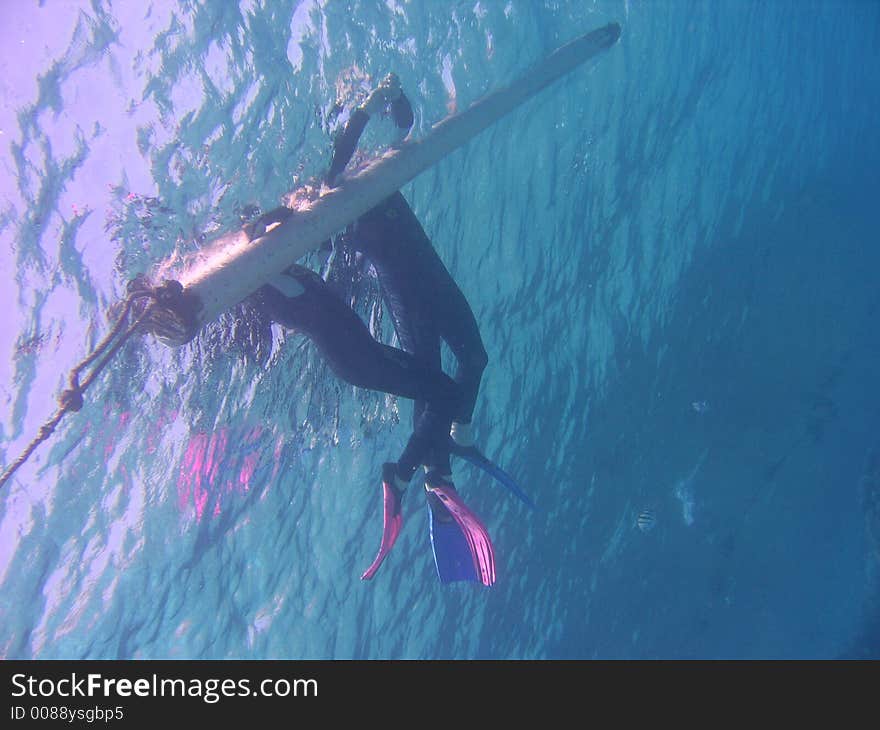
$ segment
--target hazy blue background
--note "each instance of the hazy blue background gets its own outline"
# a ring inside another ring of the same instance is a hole
[[[0,655],[7,657],[578,658],[879,656],[877,568],[880,563],[880,354],[877,209],[880,162],[880,4],[873,2],[603,2],[535,0],[191,3],[21,2],[0,3],[0,464],[11,462],[54,408],[66,372],[107,329],[107,309],[135,273],[237,223],[246,206],[268,207],[327,163],[333,99],[352,100],[367,87],[357,79],[396,71],[417,107],[416,133],[506,81],[571,37],[616,19],[624,26],[620,44],[413,182],[404,191],[475,310],[491,359],[475,418],[479,443],[519,478],[545,509],[533,515],[468,466],[457,464],[455,479],[496,540],[499,580],[493,589],[436,582],[419,490],[407,499],[403,538],[372,584],[359,581],[380,536],[379,469],[408,436],[409,404],[342,386],[299,338],[273,331],[264,361],[244,354],[241,331],[228,320],[180,351],[149,341],[132,347],[0,496]],[[365,138],[372,150],[387,142],[387,125],[376,124]],[[639,530],[637,515],[654,513],[653,530]]]

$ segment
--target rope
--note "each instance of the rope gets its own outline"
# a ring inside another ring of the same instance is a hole
[[[68,388],[63,391],[59,397],[59,409],[39,430],[36,436],[17,459],[6,469],[0,478],[0,489],[9,480],[18,468],[24,464],[38,446],[50,437],[64,416],[69,412],[78,412],[83,406],[85,392],[104,368],[115,356],[119,350],[145,320],[152,314],[153,302],[161,298],[161,292],[153,289],[145,289],[132,292],[125,300],[123,309],[110,331],[89,355],[72,369],[68,376]],[[123,327],[136,300],[145,298],[152,300],[127,328],[123,332]],[[98,359],[99,361],[80,383],[82,372]]]

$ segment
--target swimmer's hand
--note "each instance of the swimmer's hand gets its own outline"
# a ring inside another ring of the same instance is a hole
[[[371,116],[386,109],[386,107],[399,98],[402,92],[399,79],[394,73],[389,73],[369,95],[361,108],[369,115]]]

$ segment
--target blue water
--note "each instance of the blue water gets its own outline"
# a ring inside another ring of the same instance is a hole
[[[340,384],[303,340],[276,330],[252,335],[262,354],[255,357],[230,317],[179,351],[150,340],[134,344],[0,495],[0,655],[7,657],[500,658],[819,657],[880,655],[880,418],[876,203],[880,189],[880,4],[873,2],[640,2],[600,1],[361,2],[111,3],[95,2],[7,3],[0,8],[0,309],[0,463],[10,463],[52,412],[67,370],[105,333],[109,307],[133,275],[238,223],[249,205],[266,208],[327,165],[333,100],[357,98],[369,77],[395,70],[416,105],[416,134],[507,81],[565,40],[616,19],[624,28],[619,45],[421,176],[403,190],[477,314],[490,359],[475,417],[478,440],[543,506],[534,514],[463,462],[455,466],[455,480],[496,541],[499,581],[493,589],[436,581],[419,490],[407,498],[403,537],[372,584],[358,580],[375,553],[380,533],[379,468],[407,439],[410,404]],[[389,137],[378,124],[364,138],[377,151]],[[656,517],[651,530],[636,526],[645,509]]]

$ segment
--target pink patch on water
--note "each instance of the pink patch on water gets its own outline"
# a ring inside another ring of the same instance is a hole
[[[192,509],[198,521],[208,516],[217,517],[222,511],[223,505],[248,493],[253,484],[254,477],[263,459],[269,458],[265,444],[258,443],[265,430],[257,426],[245,431],[240,435],[226,426],[210,434],[200,433],[192,435],[184,453],[177,482],[179,510],[186,511]],[[279,468],[281,441],[274,448],[273,474],[268,481],[272,482]],[[214,506],[208,510],[209,500]]]
[[[107,429],[104,447],[104,462],[108,461],[112,455],[118,443],[118,437],[125,429],[128,423],[131,421],[132,415],[131,411],[124,411],[118,417],[117,424]],[[110,414],[110,409],[105,407],[105,427],[110,424],[109,418]]]
[[[185,509],[190,500],[195,483],[200,482],[200,475],[204,458],[204,454],[208,439],[205,434],[196,434],[190,440],[185,451],[178,481],[178,502],[180,509]]]
[[[193,502],[198,520],[201,521],[208,498],[208,491],[203,487],[201,483],[198,483],[195,488],[193,495]]]
[[[239,482],[243,490],[246,491],[249,489],[249,483],[258,463],[258,455],[255,453],[251,453],[246,456],[239,475]]]

